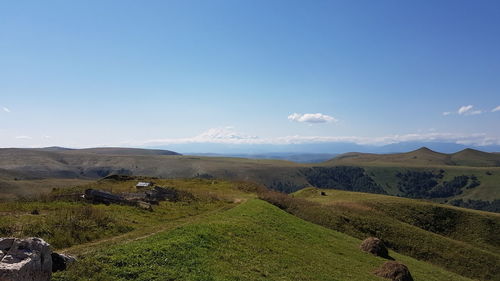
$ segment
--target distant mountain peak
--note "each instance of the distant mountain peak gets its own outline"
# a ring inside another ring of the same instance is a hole
[[[427,147],[424,146],[416,150],[409,152],[412,153],[425,153],[429,154],[427,153],[438,154],[442,154],[440,153],[430,149]]]
[[[467,148],[450,155],[458,156],[461,155],[466,155],[470,156],[475,155],[479,156],[482,155],[488,155],[489,153],[474,149],[470,148]]]
[[[466,148],[456,153],[471,152],[475,152],[473,153],[479,152],[483,152],[475,149],[470,148]]]
[[[55,150],[72,150],[72,149],[64,147],[58,146],[52,146],[48,147],[44,147],[43,149],[50,150],[48,149]]]
[[[59,152],[73,150],[75,149],[68,148],[57,146],[49,146],[51,147],[35,148],[34,149],[34,150],[50,152]]]

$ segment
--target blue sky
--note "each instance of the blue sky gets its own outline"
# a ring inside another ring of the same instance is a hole
[[[374,144],[419,140],[434,140],[481,144],[500,144],[500,107],[500,73],[500,1],[467,1],[276,1],[190,1],[0,1],[0,147],[61,146],[77,147],[100,146],[145,146],[188,142],[271,143],[345,141]]]

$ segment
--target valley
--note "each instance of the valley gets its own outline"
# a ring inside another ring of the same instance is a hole
[[[437,202],[478,208],[493,211],[500,211],[500,193],[500,154],[482,152],[469,149],[453,154],[438,153],[425,148],[406,153],[394,154],[379,154],[347,153],[321,163],[297,163],[289,161],[266,159],[253,159],[226,157],[186,156],[170,151],[160,150],[113,148],[84,149],[80,150],[57,148],[47,149],[0,149],[0,193],[3,198],[12,198],[44,193],[62,185],[76,185],[115,174],[156,177],[161,178],[207,178],[250,181],[262,184],[271,189],[289,193],[311,186],[352,191],[369,192],[430,200]],[[420,186],[415,182],[425,182],[425,186]]]

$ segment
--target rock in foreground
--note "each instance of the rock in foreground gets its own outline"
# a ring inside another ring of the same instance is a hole
[[[50,245],[42,239],[38,238],[29,238],[25,239],[11,238],[0,238],[0,281],[48,281],[51,279],[52,269],[52,262]]]
[[[51,255],[52,259],[52,272],[54,272],[66,270],[68,265],[76,261],[77,260],[73,257],[69,255],[61,254],[53,252]]]

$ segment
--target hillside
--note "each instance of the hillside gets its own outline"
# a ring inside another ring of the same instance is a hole
[[[50,191],[52,188],[82,183],[115,174],[147,176],[163,178],[210,178],[252,181],[273,189],[289,193],[308,186],[394,195],[415,198],[420,198],[467,207],[500,212],[500,201],[492,201],[500,198],[500,167],[490,167],[462,166],[457,164],[484,165],[493,164],[499,154],[467,150],[454,154],[442,154],[424,148],[407,153],[386,155],[366,154],[346,154],[327,162],[315,164],[301,164],[288,161],[265,159],[252,159],[225,157],[211,157],[171,155],[166,151],[120,148],[103,148],[76,150],[52,148],[47,150],[29,149],[0,149],[0,198],[10,198],[18,196],[31,196]]]
[[[432,166],[459,166],[482,167],[500,167],[500,155],[497,153],[489,153],[471,149],[466,149],[452,154],[448,154],[436,152],[424,147],[420,149],[405,153],[383,154],[355,153],[350,153],[342,154],[326,162],[327,165],[373,165],[378,166],[380,165],[417,166],[427,165]]]
[[[60,251],[78,256],[80,260],[67,271],[55,274],[54,280],[380,280],[371,273],[386,260],[359,251],[360,240],[370,236],[379,236],[391,248],[390,256],[408,266],[415,280],[472,280],[497,280],[500,264],[498,232],[500,225],[500,215],[437,205],[422,201],[379,195],[326,190],[327,196],[322,196],[319,189],[305,189],[294,194],[295,200],[307,200],[313,204],[321,204],[319,209],[313,205],[307,205],[308,214],[299,204],[291,209],[280,205],[289,214],[256,197],[265,198],[269,192],[252,183],[197,179],[196,180],[132,178],[119,179],[111,178],[76,187],[56,189],[41,200],[0,203],[0,236],[41,236]],[[162,202],[149,211],[132,206],[118,205],[91,204],[65,196],[91,188],[116,192],[136,192],[135,183],[139,180],[153,180],[155,184],[174,188],[193,195],[171,202]],[[449,219],[440,219],[438,210],[453,210]]]
[[[451,154],[438,153],[426,148],[422,148],[412,152],[395,154],[373,154],[351,153],[345,154],[323,163],[324,167],[346,166],[344,165],[363,167],[368,175],[389,194],[407,197],[432,199],[438,202],[450,202],[454,200],[481,200],[477,202],[488,202],[500,198],[500,153],[488,153],[471,149],[467,149]],[[428,190],[428,194],[422,193],[422,190]],[[409,187],[414,187],[414,190],[409,190]],[[422,184],[427,181],[428,185]]]
[[[476,150],[472,149],[465,149],[461,151],[450,155],[451,161],[457,165],[466,166],[471,166],[492,167],[500,167],[500,153],[489,153]]]
[[[433,203],[428,201],[403,198],[383,195],[335,190],[328,190],[313,188],[306,188],[291,194],[292,198],[300,198],[319,203],[328,206],[337,206],[354,212],[370,210],[377,212],[379,216],[383,216],[390,220],[394,219],[426,230],[443,236],[474,245],[475,246],[494,253],[500,251],[500,237],[494,234],[500,230],[500,214],[471,210]],[[469,227],[475,223],[475,227]]]
[[[97,148],[92,149],[53,151],[44,151],[29,149],[0,149],[0,168],[6,172],[15,172],[24,175],[25,179],[52,178],[100,178],[110,174],[143,175],[162,177],[190,177],[209,172],[224,173],[229,174],[250,169],[273,166],[278,167],[296,167],[301,166],[292,162],[275,160],[211,157],[183,156],[160,150],[146,150],[140,149],[134,150],[118,148]]]
[[[371,273],[385,260],[362,252],[358,248],[360,241],[343,234],[323,228],[296,218],[262,201],[250,200],[230,210],[215,214],[202,221],[190,224],[137,241],[98,251],[82,260],[80,265],[59,276],[53,280],[360,280],[382,280]],[[415,280],[469,280],[436,267],[404,256],[393,253],[395,258],[407,264],[411,269]],[[83,268],[90,265],[94,268],[91,272]]]
[[[133,150],[127,149],[104,149],[64,150],[49,151],[26,149],[0,149],[0,197],[6,197],[6,195],[25,195],[36,194],[49,190],[61,179],[65,180],[72,179],[81,181],[98,179],[112,174],[135,175],[140,175],[165,178],[177,178],[210,177],[232,179],[255,179],[259,178],[266,183],[295,177],[289,170],[301,166],[292,162],[275,160],[231,158],[205,157],[174,155],[162,155],[166,151]],[[30,189],[25,188],[27,181],[39,183],[30,185]]]
[[[359,238],[373,235],[381,238],[393,249],[401,253],[439,265],[450,270],[470,277],[482,279],[498,278],[500,274],[500,238],[497,234],[500,230],[500,215],[491,213],[463,209],[422,201],[381,195],[333,190],[324,190],[309,188],[294,193],[291,198],[277,194],[264,195],[264,199],[301,218],[347,234]]]
[[[39,148],[29,149],[34,151],[57,152],[62,152],[72,154],[86,153],[90,153],[108,155],[123,155],[134,156],[141,155],[145,156],[150,155],[182,155],[176,152],[168,150],[154,149],[127,148],[117,147],[101,147],[93,148],[75,149],[60,147],[46,147],[44,148]]]

